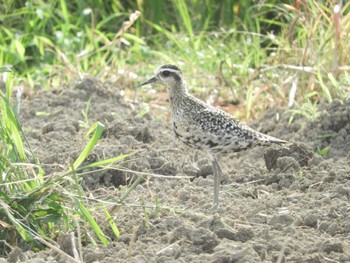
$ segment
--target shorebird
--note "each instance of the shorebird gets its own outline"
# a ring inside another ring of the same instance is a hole
[[[214,183],[214,197],[212,211],[216,211],[219,205],[219,197],[220,179],[222,175],[222,170],[217,160],[217,154],[222,153],[239,152],[257,146],[268,146],[274,144],[284,144],[288,142],[259,132],[251,128],[226,112],[207,104],[188,93],[184,76],[181,70],[175,65],[168,64],[160,67],[155,71],[155,76],[139,85],[142,86],[154,83],[159,83],[165,85],[170,99],[170,104],[172,116],[172,125],[176,137],[185,144],[197,149],[205,151],[208,155],[213,167]]]

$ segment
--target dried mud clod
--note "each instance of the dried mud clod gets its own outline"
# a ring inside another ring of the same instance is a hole
[[[143,124],[141,120],[137,125],[134,124],[130,121],[118,121],[116,120],[108,124],[103,134],[103,137],[107,137],[111,138],[120,139],[124,140],[125,137],[131,136],[139,142],[148,143],[149,143],[154,140],[153,136],[152,136],[148,126],[147,124]],[[125,144],[130,144],[133,142],[125,140]]]
[[[331,102],[331,103],[320,108],[321,113],[320,117],[316,123],[317,125],[325,131],[330,131],[339,132],[341,129],[350,127],[349,126],[350,120],[350,99],[347,99],[349,100],[343,102],[337,99]]]
[[[268,148],[264,154],[264,156],[266,167],[269,171],[279,168],[282,172],[291,168],[297,171],[302,167],[307,166],[309,161],[314,155],[314,153],[311,148],[303,143],[298,143],[294,142],[294,143],[287,145],[283,148],[279,147],[272,147]]]
[[[318,149],[328,148],[325,158],[331,158],[348,155],[350,151],[350,99],[342,101],[336,99],[329,104],[320,105],[318,111],[319,116],[315,122],[310,122],[305,127],[303,131],[305,137],[304,141],[309,141],[314,149],[320,148]]]

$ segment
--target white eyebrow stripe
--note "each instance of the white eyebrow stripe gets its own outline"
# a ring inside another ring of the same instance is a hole
[[[168,71],[178,74],[179,72],[179,70],[168,68],[161,68],[157,70],[159,72]]]

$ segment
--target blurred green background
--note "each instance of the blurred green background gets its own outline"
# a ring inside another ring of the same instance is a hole
[[[193,87],[201,86],[205,92],[214,85],[232,93],[232,101],[237,97],[248,99],[246,111],[250,116],[252,102],[250,98],[249,87],[258,77],[271,85],[282,86],[281,79],[285,80],[290,76],[297,78],[301,103],[319,101],[329,101],[336,97],[343,97],[345,92],[341,87],[348,85],[349,80],[347,71],[345,66],[349,64],[349,28],[349,3],[335,0],[317,1],[313,0],[267,1],[208,0],[200,1],[168,0],[104,1],[100,0],[80,1],[53,0],[49,1],[17,1],[5,0],[0,3],[0,60],[1,70],[6,71],[9,67],[30,88],[55,86],[71,82],[85,74],[92,75],[102,79],[117,75],[118,70],[129,72],[121,82],[124,86],[130,86],[138,76],[147,74],[156,67],[166,62],[177,63],[188,75],[193,76]],[[208,74],[218,80],[206,87],[207,80],[200,82],[201,76]],[[287,90],[280,90],[276,97],[286,102]],[[338,5],[339,13],[333,12]]]

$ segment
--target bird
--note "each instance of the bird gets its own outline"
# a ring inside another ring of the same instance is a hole
[[[213,167],[214,185],[214,199],[211,211],[217,211],[219,204],[219,193],[221,178],[223,173],[218,161],[218,154],[225,153],[238,152],[252,148],[256,146],[269,146],[273,144],[285,144],[288,142],[262,133],[253,129],[233,116],[220,109],[214,107],[191,95],[188,91],[184,75],[177,65],[167,64],[157,68],[155,72],[155,76],[140,84],[142,86],[159,83],[166,87],[170,102],[172,126],[176,138],[185,144],[193,148],[206,152]]]

